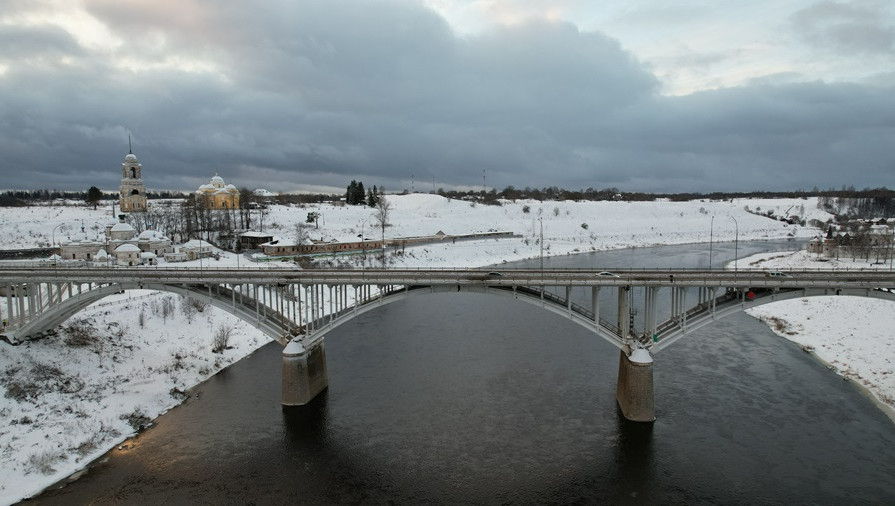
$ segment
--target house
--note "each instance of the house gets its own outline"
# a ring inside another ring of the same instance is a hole
[[[242,249],[259,249],[262,244],[273,241],[274,237],[272,234],[254,231],[247,231],[240,235],[240,245]]]
[[[102,241],[89,237],[82,227],[81,232],[72,236],[67,240],[60,243],[59,257],[65,260],[85,260],[90,261],[94,260],[99,251],[105,252],[103,249],[105,245]]]
[[[205,241],[197,239],[193,239],[180,246],[179,251],[184,254],[185,254],[188,260],[192,260],[214,256],[214,249],[212,245]]]
[[[117,262],[119,265],[132,266],[140,264],[140,249],[136,245],[128,243],[119,245],[114,251],[114,254]]]
[[[157,256],[164,256],[165,253],[173,253],[174,249],[172,241],[160,233],[154,230],[146,230],[137,236],[137,246],[144,252],[150,252]]]

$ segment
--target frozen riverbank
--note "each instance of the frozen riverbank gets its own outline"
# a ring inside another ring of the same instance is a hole
[[[813,353],[839,375],[860,385],[877,399],[886,413],[895,420],[895,345],[890,336],[895,326],[895,313],[892,301],[854,297],[836,297],[832,296],[796,299],[778,302],[748,310],[747,313],[766,322],[775,333],[798,344],[805,350]],[[874,265],[870,263],[844,260],[818,260],[817,256],[802,252],[758,255],[740,260],[740,266],[749,265],[754,268],[779,269],[889,269],[888,265]]]

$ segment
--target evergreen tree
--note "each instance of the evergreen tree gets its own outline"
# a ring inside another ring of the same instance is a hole
[[[347,187],[346,196],[346,204],[350,205],[354,205],[356,203],[354,199],[355,199],[357,187],[357,182],[353,179]]]
[[[365,203],[366,193],[362,182],[358,182],[355,189],[355,192],[352,204],[357,205],[361,205]]]
[[[102,194],[101,190],[94,186],[91,186],[88,190],[86,199],[87,203],[93,205],[95,210],[97,207],[98,203],[102,198]]]

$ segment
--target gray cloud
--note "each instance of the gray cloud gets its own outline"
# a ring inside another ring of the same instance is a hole
[[[176,2],[92,0],[86,5],[126,44],[108,53],[77,46],[73,39],[49,27],[6,29],[0,36],[16,40],[16,52],[5,55],[8,69],[0,78],[0,102],[0,172],[7,187],[84,189],[92,185],[115,190],[130,132],[149,188],[191,190],[217,172],[233,184],[281,191],[326,186],[341,188],[352,178],[400,191],[411,178],[444,187],[481,185],[482,170],[488,170],[488,185],[602,187],[657,191],[774,189],[851,184],[859,187],[886,185],[894,167],[888,147],[895,125],[893,86],[783,82],[771,79],[741,87],[674,97],[659,96],[659,83],[646,66],[604,34],[581,31],[573,24],[534,21],[459,38],[440,16],[412,2],[325,1],[216,2],[213,11],[197,0]],[[174,61],[199,63],[185,69],[166,64]],[[71,62],[47,64],[61,53]]]
[[[857,54],[891,54],[895,49],[895,26],[885,21],[890,18],[882,14],[891,9],[890,3],[876,0],[855,0],[844,2],[827,1],[819,2],[793,14],[792,21],[798,35],[812,45],[824,47],[849,56]]]

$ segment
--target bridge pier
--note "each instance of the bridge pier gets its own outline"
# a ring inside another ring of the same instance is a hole
[[[282,406],[294,406],[307,404],[328,386],[326,367],[326,360],[323,339],[319,339],[306,348],[299,340],[295,339],[287,344],[283,351],[282,390]]]
[[[619,364],[617,390],[617,401],[623,415],[627,420],[639,422],[655,422],[653,379],[653,360],[647,349],[637,348],[629,355],[625,350],[621,350]]]

